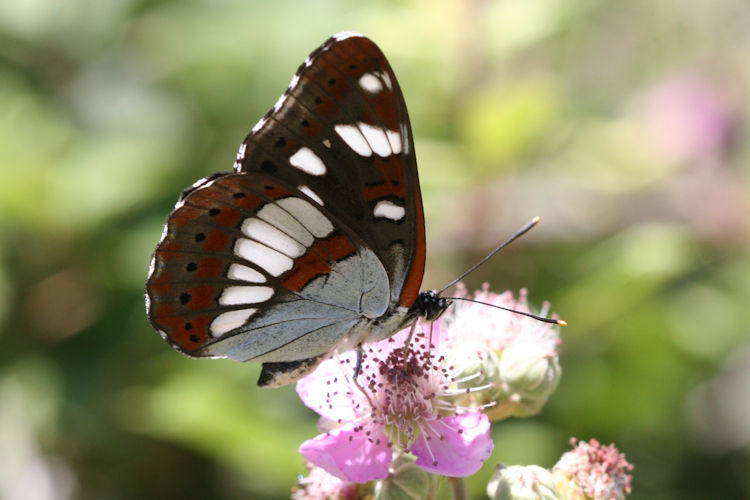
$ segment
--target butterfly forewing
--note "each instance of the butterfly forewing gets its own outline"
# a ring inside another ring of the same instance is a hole
[[[334,213],[374,251],[385,267],[391,284],[394,301],[408,307],[414,302],[420,285],[424,267],[424,227],[421,199],[409,119],[403,97],[394,73],[381,51],[371,40],[359,35],[339,35],[331,38],[301,65],[289,88],[272,109],[255,127],[242,146],[235,168],[240,171],[264,171],[306,188],[329,210]]]
[[[146,288],[147,309],[152,324],[174,348],[193,356],[223,357],[264,362],[264,372],[274,385],[291,381],[313,368],[320,358],[346,341],[356,344],[390,336],[410,317],[424,270],[424,223],[411,131],[403,97],[390,65],[374,43],[359,34],[340,34],[331,38],[307,58],[276,105],[256,125],[241,146],[233,173],[215,174],[187,189],[167,220],[162,240],[156,248]]]

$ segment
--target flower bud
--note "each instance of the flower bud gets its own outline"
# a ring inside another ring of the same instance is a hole
[[[488,416],[494,421],[511,416],[525,417],[537,414],[558,385],[561,375],[561,371],[556,352],[544,343],[525,342],[513,343],[502,351],[499,363],[500,377],[502,381],[500,394],[496,400],[496,406],[487,411]]]
[[[486,406],[491,407],[500,395],[502,383],[500,376],[499,360],[493,350],[484,343],[467,341],[452,343],[445,351],[445,360],[442,365],[451,367],[454,374],[454,379],[461,382],[457,385],[461,390],[455,397],[454,401],[456,405],[474,408]]]
[[[556,486],[563,500],[622,500],[630,493],[632,476],[626,473],[633,469],[633,465],[627,462],[624,455],[618,452],[614,445],[604,446],[594,439],[587,442],[581,441],[576,444],[576,438],[571,438],[571,444],[575,448],[564,454],[553,468],[553,472]]]
[[[541,467],[533,465],[529,466],[513,466],[507,467],[500,465],[487,486],[487,494],[491,500],[561,500],[555,489],[554,479],[550,471]]]
[[[437,477],[416,465],[414,457],[402,454],[390,464],[388,477],[377,482],[375,488],[375,500],[421,500],[434,498],[437,488]]]

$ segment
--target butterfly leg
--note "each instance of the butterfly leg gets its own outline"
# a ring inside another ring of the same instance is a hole
[[[353,377],[356,380],[360,372],[363,360],[363,349],[361,344],[359,344],[356,350],[357,354]]]

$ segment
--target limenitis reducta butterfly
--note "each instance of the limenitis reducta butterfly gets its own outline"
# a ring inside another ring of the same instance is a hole
[[[194,357],[222,357],[263,363],[259,386],[280,386],[301,378],[334,350],[351,348],[387,338],[420,316],[435,320],[451,302],[435,292],[419,292],[425,265],[425,227],[414,148],[406,106],[395,75],[382,52],[370,39],[356,33],[340,33],[330,38],[305,60],[274,107],[256,124],[239,149],[233,171],[210,175],[184,191],[166,222],[162,237],[154,253],[145,290],[146,306],[151,325],[178,351]]]

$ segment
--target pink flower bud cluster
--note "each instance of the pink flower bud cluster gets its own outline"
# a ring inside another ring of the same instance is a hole
[[[589,442],[579,441],[572,437],[570,442],[574,449],[564,454],[553,468],[557,488],[564,500],[623,500],[631,491],[632,476],[628,473],[634,468],[613,445],[605,446],[593,438]]]

